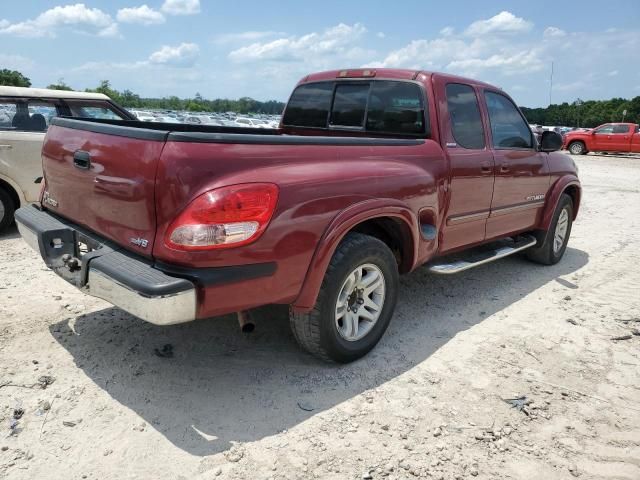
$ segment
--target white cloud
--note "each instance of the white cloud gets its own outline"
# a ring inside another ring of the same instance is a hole
[[[267,60],[276,61],[303,61],[307,58],[318,55],[322,56],[338,54],[343,54],[351,49],[354,41],[358,40],[367,30],[362,24],[347,25],[342,23],[319,33],[314,32],[298,37],[293,36],[280,38],[264,43],[257,42],[230,52],[229,58],[237,62],[243,62]]]
[[[449,36],[453,34],[454,32],[454,28],[449,26],[447,26],[440,30],[440,34],[443,36]]]
[[[199,46],[193,43],[182,43],[177,46],[164,46],[159,50],[153,53],[149,57],[149,62],[153,64],[158,64],[176,66],[192,66],[195,62],[199,54]]]
[[[35,18],[21,22],[11,23],[4,20],[0,22],[0,34],[6,34],[24,37],[54,37],[59,29],[67,27],[79,32],[101,36],[114,36],[118,34],[117,25],[110,15],[97,8],[88,8],[82,3],[71,5],[57,6],[42,13]]]
[[[468,74],[475,74],[483,70],[492,69],[498,69],[504,74],[508,75],[530,73],[543,69],[544,65],[538,53],[535,49],[530,49],[513,53],[495,54],[485,58],[474,58],[459,60],[455,60],[449,63],[446,68],[453,71],[460,70]]]
[[[566,36],[566,32],[565,31],[561,29],[556,27],[550,26],[545,29],[543,33],[543,36],[547,38],[550,37],[562,37]]]
[[[617,70],[614,70],[610,71],[607,75],[611,77],[617,76],[619,73],[619,71]]]
[[[8,54],[4,54],[0,53],[0,65],[2,65],[2,68],[6,68],[12,70],[17,70],[21,71],[30,70],[35,66],[35,62],[29,58],[19,55]]]
[[[245,32],[220,34],[214,37],[214,43],[221,44],[238,43],[254,41],[260,40],[266,38],[280,35],[284,35],[284,32],[268,31],[247,31]]]
[[[466,34],[470,36],[476,36],[499,33],[518,33],[530,31],[532,27],[532,23],[514,15],[511,12],[503,11],[488,19],[475,21],[466,30]]]
[[[200,0],[165,0],[161,8],[162,12],[171,15],[191,15],[200,13]]]
[[[165,18],[163,14],[151,8],[145,4],[139,7],[123,8],[117,11],[117,21],[124,23],[130,23],[146,25],[161,24],[165,22]]]
[[[378,32],[376,35],[377,37],[382,39],[386,38],[386,36],[384,32]]]

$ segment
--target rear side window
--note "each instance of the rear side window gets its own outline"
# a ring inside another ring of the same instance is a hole
[[[283,125],[296,127],[325,128],[347,128],[379,133],[387,133],[405,135],[423,134],[427,131],[424,101],[420,87],[410,82],[377,80],[376,81],[340,82],[325,82],[303,85],[295,90],[286,109],[283,120]]]
[[[52,118],[59,114],[58,109],[55,103],[45,100],[16,99],[14,100],[0,100],[0,130],[28,131],[29,132],[45,132]]]
[[[104,102],[94,102],[78,100],[65,100],[69,107],[73,117],[90,118],[116,120],[122,120],[125,118]]]
[[[479,106],[476,94],[474,90],[471,86],[462,84],[447,84],[446,89],[447,101],[451,124],[452,134],[457,144],[462,147],[468,149],[483,149],[485,145],[484,129],[482,123]]]
[[[488,110],[494,148],[532,148],[532,133],[529,127],[513,102],[503,95],[495,92],[485,91],[485,97]]]
[[[613,133],[616,134],[626,134],[629,132],[629,128],[628,125],[614,125],[613,128]]]
[[[371,84],[371,91],[368,110],[366,130],[374,132],[405,134],[420,134],[425,132],[425,112],[420,87],[414,83],[387,81],[376,81]]]
[[[331,82],[301,85],[293,93],[290,99],[284,114],[283,124],[291,126],[307,127],[326,128],[327,122],[333,91],[334,84]]]
[[[363,128],[370,86],[366,83],[364,84],[340,84],[336,85],[330,123],[333,126],[354,127]]]

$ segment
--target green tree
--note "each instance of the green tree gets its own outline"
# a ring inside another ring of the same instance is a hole
[[[60,78],[57,83],[48,85],[46,88],[49,89],[60,90],[69,91],[73,91],[73,88],[68,85],[65,83],[63,78]]]
[[[0,72],[0,85],[6,86],[29,87],[31,86],[31,82],[29,78],[25,76],[21,73],[15,70],[1,69]]]

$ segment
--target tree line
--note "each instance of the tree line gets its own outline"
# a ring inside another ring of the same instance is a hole
[[[626,121],[640,124],[640,95],[631,99],[615,98],[608,100],[595,100],[583,101],[579,99],[571,103],[553,104],[547,107],[534,108],[520,107],[530,124],[578,127],[595,127],[605,123]],[[183,99],[176,96],[160,98],[144,98],[129,90],[119,91],[113,88],[108,80],[104,80],[95,88],[84,91],[104,93],[117,103],[127,108],[138,109],[176,110],[193,111],[250,113],[281,114],[285,106],[283,102],[273,100],[262,102],[246,96],[236,100],[228,99],[205,99],[198,93],[192,98]],[[0,85],[9,85],[31,87],[31,81],[18,71],[4,69],[0,71]],[[74,90],[61,79],[57,83],[46,86],[48,88],[62,90]]]
[[[250,113],[273,114],[281,114],[285,105],[282,101],[271,100],[263,102],[247,97],[236,99],[205,99],[197,92],[193,98],[182,99],[176,96],[172,96],[161,98],[145,98],[127,89],[122,91],[114,90],[109,80],[102,80],[96,88],[84,90],[89,92],[103,93],[120,105],[130,109],[177,110],[199,112],[234,112],[244,114]],[[0,73],[0,85],[31,87],[30,79],[17,71],[2,69]],[[57,83],[51,84],[45,88],[52,89],[73,91],[73,88],[60,79]]]

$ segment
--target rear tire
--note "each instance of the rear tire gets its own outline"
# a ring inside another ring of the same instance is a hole
[[[14,217],[15,206],[11,197],[4,189],[0,188],[0,232],[2,232],[7,228],[13,223]]]
[[[567,194],[562,194],[559,201],[553,216],[549,231],[546,233],[544,241],[540,246],[533,247],[525,251],[526,257],[534,262],[546,265],[553,265],[559,262],[564,255],[571,232],[573,215],[573,202],[571,197]]]
[[[295,338],[301,347],[322,360],[343,363],[351,362],[367,354],[378,342],[386,330],[393,314],[397,298],[398,282],[398,269],[395,257],[387,245],[378,239],[364,234],[349,233],[339,245],[330,262],[324,277],[314,309],[307,313],[290,312],[290,325]]]
[[[574,141],[569,144],[568,147],[569,152],[574,155],[583,155],[587,153],[585,144],[583,142],[579,141]]]

